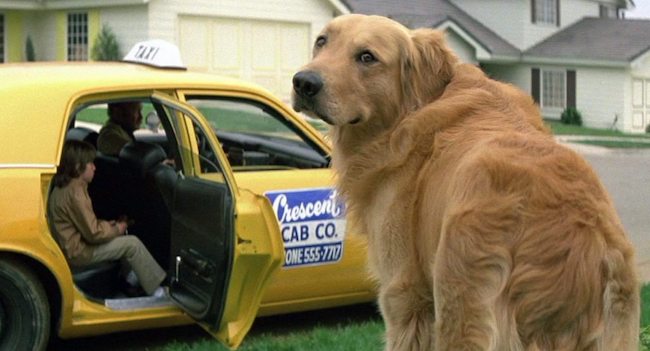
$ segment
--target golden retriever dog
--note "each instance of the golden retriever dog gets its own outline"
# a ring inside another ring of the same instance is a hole
[[[532,99],[514,87],[492,80],[473,65],[461,64],[446,45],[442,33],[429,29],[410,30],[387,18],[375,16],[347,15],[333,19],[316,39],[312,60],[294,76],[293,107],[330,124],[337,184],[361,230],[368,235],[369,268],[378,283],[379,306],[386,325],[386,350],[604,350],[608,351],[637,350],[639,326],[639,289],[635,268],[634,251],[604,187],[588,164],[575,152],[558,144],[547,130]]]

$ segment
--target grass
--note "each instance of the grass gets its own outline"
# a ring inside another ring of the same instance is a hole
[[[628,134],[617,130],[589,128],[580,126],[564,124],[558,121],[550,120],[545,120],[545,122],[551,129],[554,135],[569,135],[592,136],[606,137],[629,138],[641,138],[650,140],[650,134]]]
[[[613,140],[597,140],[594,139],[590,140],[583,140],[575,141],[578,143],[597,146],[609,148],[635,149],[646,148],[650,148],[650,138],[648,142],[638,141]]]
[[[382,341],[384,330],[383,322],[379,320],[371,320],[359,323],[341,324],[332,327],[318,326],[310,330],[291,333],[266,333],[247,337],[239,350],[244,351],[300,351],[304,350],[315,351],[341,350],[360,351],[380,350],[384,346]],[[643,286],[641,292],[641,314],[640,351],[650,351],[650,284]],[[173,342],[159,348],[149,349],[159,351],[205,351],[209,350],[224,351],[229,350],[215,340],[204,340],[193,343]]]
[[[647,284],[642,287],[641,292],[641,316],[640,323],[641,327],[645,327],[650,326],[650,284]]]
[[[640,334],[640,351],[650,351],[650,284],[647,284],[642,287],[641,292],[641,312],[640,325],[641,329]]]
[[[629,134],[621,132],[617,130],[588,128],[579,126],[564,124],[558,121],[551,121],[547,120],[546,123],[551,129],[554,135],[569,135],[583,137],[572,141],[578,143],[592,145],[609,148],[620,148],[629,149],[650,148],[650,134],[646,133],[642,134]]]
[[[382,348],[382,340],[384,329],[382,320],[377,320],[357,324],[341,325],[334,327],[317,327],[310,331],[284,335],[264,334],[246,339],[240,350],[245,351],[291,351],[308,350],[313,351],[346,350],[354,351],[377,350]],[[650,284],[645,284],[641,290],[641,327],[642,331],[640,336],[641,344],[640,351],[650,351]],[[226,351],[228,349],[214,341],[204,341],[194,344],[170,344],[159,350],[170,351],[187,351],[220,350]]]
[[[329,351],[333,350],[352,351],[379,350],[383,348],[383,321],[369,321],[367,322],[329,327],[318,326],[309,331],[286,334],[263,334],[245,339],[243,343],[238,350],[245,351],[300,351],[304,350],[315,351]],[[194,343],[181,343],[173,342],[161,348],[154,350],[163,351],[225,351],[229,349],[215,341],[209,340],[205,340]]]

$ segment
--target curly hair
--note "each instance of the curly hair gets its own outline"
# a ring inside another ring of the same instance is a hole
[[[65,142],[63,149],[63,155],[60,164],[54,177],[54,184],[58,187],[64,187],[69,183],[71,179],[78,177],[84,172],[87,165],[95,159],[96,153],[95,147],[91,144],[83,141],[71,140]]]

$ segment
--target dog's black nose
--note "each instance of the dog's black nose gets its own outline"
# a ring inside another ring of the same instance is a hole
[[[317,72],[311,71],[300,71],[294,75],[293,80],[294,91],[300,96],[309,98],[314,96],[322,89],[323,85],[323,81],[321,77]]]

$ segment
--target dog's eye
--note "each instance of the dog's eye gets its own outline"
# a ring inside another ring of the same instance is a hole
[[[365,51],[361,53],[358,58],[360,62],[368,64],[368,63],[372,63],[377,61],[377,60],[373,54],[368,51]]]
[[[321,35],[321,36],[318,37],[315,42],[315,46],[318,48],[322,47],[326,44],[327,40],[327,38],[326,37]]]

